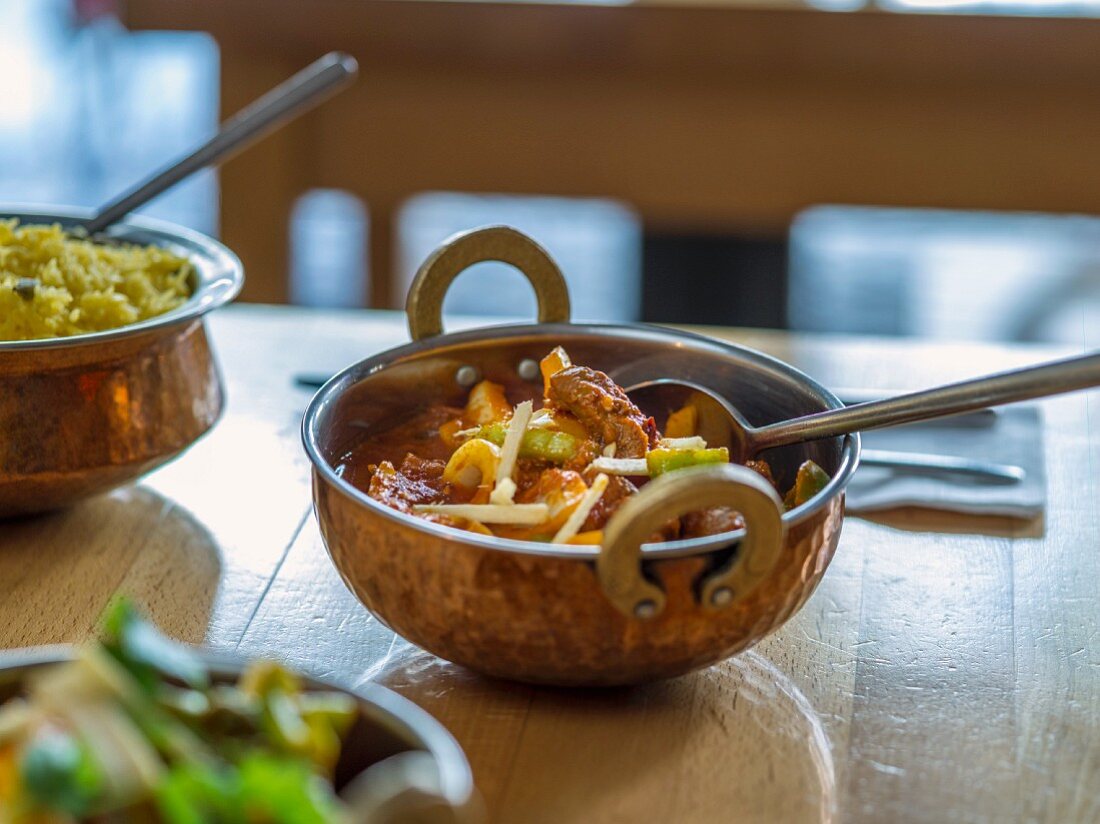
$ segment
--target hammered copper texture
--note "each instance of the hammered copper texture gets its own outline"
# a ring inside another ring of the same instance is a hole
[[[78,342],[72,346],[9,351],[0,360],[0,518],[58,508],[129,482],[165,462],[195,441],[215,423],[223,408],[222,385],[201,320],[190,320],[111,340]]]
[[[676,676],[724,659],[753,645],[790,618],[813,592],[837,547],[843,515],[843,495],[839,495],[814,516],[789,528],[781,562],[752,594],[724,611],[705,611],[693,593],[706,562],[702,556],[647,561],[648,568],[669,597],[664,612],[648,622],[624,616],[603,596],[591,560],[523,554],[472,544],[431,535],[363,506],[314,472],[315,504],[325,544],[344,581],[373,614],[403,637],[441,657],[489,675],[534,683],[581,686],[631,684]]]

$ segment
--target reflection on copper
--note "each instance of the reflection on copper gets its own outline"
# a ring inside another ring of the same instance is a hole
[[[130,336],[80,343],[71,347],[13,350],[0,359],[0,488],[0,518],[55,509],[131,481],[175,456],[208,430],[216,421],[223,407],[221,382],[202,320],[187,320]]]
[[[91,403],[97,395],[100,387],[110,372],[103,370],[98,370],[80,374],[77,379],[77,384],[81,395],[86,402]]]

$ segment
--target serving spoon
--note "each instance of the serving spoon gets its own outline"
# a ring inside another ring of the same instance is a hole
[[[691,382],[672,379],[661,379],[637,384],[626,390],[640,408],[668,413],[688,405],[696,408],[699,433],[710,446],[731,448],[738,440],[738,429],[745,426],[737,409],[724,398],[705,387]],[[1025,480],[1026,472],[1021,466],[931,453],[863,448],[860,453],[860,465],[906,470],[920,474],[946,474],[968,476],[996,484],[1015,484]],[[969,416],[961,415],[958,420],[964,420]]]
[[[888,427],[1100,386],[1100,354],[1089,354],[967,380],[934,388],[818,413],[757,427],[750,425],[733,404],[701,385],[671,378],[641,382],[627,388],[626,392],[638,407],[649,410],[675,410],[689,404],[695,405],[698,413],[698,433],[710,444],[728,446],[732,461],[743,463],[768,449],[872,429]]]
[[[100,232],[195,172],[208,166],[228,159],[261,137],[322,102],[354,78],[357,72],[357,63],[351,56],[338,52],[329,52],[227,120],[215,135],[188,155],[123,193],[100,208],[96,214],[73,227],[91,235]]]

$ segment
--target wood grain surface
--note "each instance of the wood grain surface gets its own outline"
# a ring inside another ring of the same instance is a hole
[[[148,606],[157,622],[179,638],[281,658],[296,667],[352,685],[374,680],[407,695],[442,721],[463,744],[494,822],[758,821],[1087,822],[1100,820],[1100,508],[1096,479],[1100,445],[1094,422],[1100,393],[1078,394],[1042,403],[1049,505],[1042,523],[905,511],[847,521],[835,560],[813,598],[781,631],[747,654],[691,676],[643,688],[590,691],[536,689],[484,679],[419,651],[375,622],[347,591],[327,559],[310,508],[308,465],[299,441],[300,418],[310,393],[293,385],[295,373],[333,370],[407,338],[401,315],[236,307],[213,316],[210,327],[228,384],[229,411],[211,435],[141,484],[51,515],[0,524],[0,648],[87,638],[110,594],[123,589]],[[888,389],[915,387],[1042,359],[1056,353],[1037,349],[813,337],[731,330],[709,330],[792,361],[827,384]]]

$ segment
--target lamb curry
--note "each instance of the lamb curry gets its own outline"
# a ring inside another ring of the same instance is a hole
[[[463,530],[504,538],[565,544],[600,545],[605,525],[621,504],[651,477],[731,460],[725,447],[710,447],[696,432],[695,408],[689,406],[671,413],[662,431],[605,373],[572,363],[566,351],[558,346],[540,362],[544,397],[512,406],[502,385],[485,380],[472,387],[464,407],[430,405],[397,426],[372,435],[346,454],[336,467],[343,478],[379,502],[401,512]],[[667,523],[653,540],[676,540],[724,533],[744,526],[738,513],[726,508],[709,508]],[[787,509],[801,504],[821,490],[830,477],[809,460],[800,467],[793,487],[783,496]],[[775,485],[768,463],[752,460],[746,464]]]

